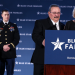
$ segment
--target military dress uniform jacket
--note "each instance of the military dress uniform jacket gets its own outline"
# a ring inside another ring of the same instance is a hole
[[[20,36],[19,37],[19,32],[16,24],[10,22],[6,25],[5,26],[3,22],[1,22],[0,25],[0,58],[16,58],[16,46],[19,42]],[[7,44],[11,44],[9,45],[10,49],[10,50],[6,52],[4,51],[3,50],[3,46]]]

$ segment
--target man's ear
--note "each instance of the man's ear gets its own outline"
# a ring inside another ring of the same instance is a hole
[[[48,10],[48,16],[50,12]]]
[[[50,15],[50,11],[48,11],[48,17]]]

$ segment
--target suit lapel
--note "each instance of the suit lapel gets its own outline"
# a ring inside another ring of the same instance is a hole
[[[47,18],[49,25],[49,26],[53,26],[53,24],[50,18],[49,17]]]
[[[49,17],[47,18],[49,27],[47,28],[50,30],[57,30],[56,26],[54,25],[53,24],[50,18]]]
[[[48,29],[52,29],[53,26],[54,28],[54,26],[50,18],[48,17],[47,19],[48,23],[47,27],[48,25]],[[61,22],[59,20],[59,29],[60,31],[62,27],[61,26]],[[56,30],[58,29],[53,29]]]
[[[61,24],[59,20],[59,30],[61,30]]]
[[[48,16],[47,21],[48,25],[47,23],[47,29],[51,29],[53,26],[53,24],[50,18]]]

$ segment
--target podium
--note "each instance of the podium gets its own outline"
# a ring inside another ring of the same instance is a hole
[[[44,75],[75,75],[75,34],[74,36],[75,31],[61,30],[60,31],[56,30],[46,30],[45,33],[45,54],[44,59],[45,57],[44,64]]]
[[[44,65],[44,75],[75,75],[75,65]]]

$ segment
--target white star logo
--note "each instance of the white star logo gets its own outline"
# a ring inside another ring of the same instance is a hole
[[[66,42],[60,42],[59,39],[58,37],[56,42],[50,42],[55,45],[54,49],[55,51],[58,47],[62,52],[62,48],[61,45],[62,45]]]

